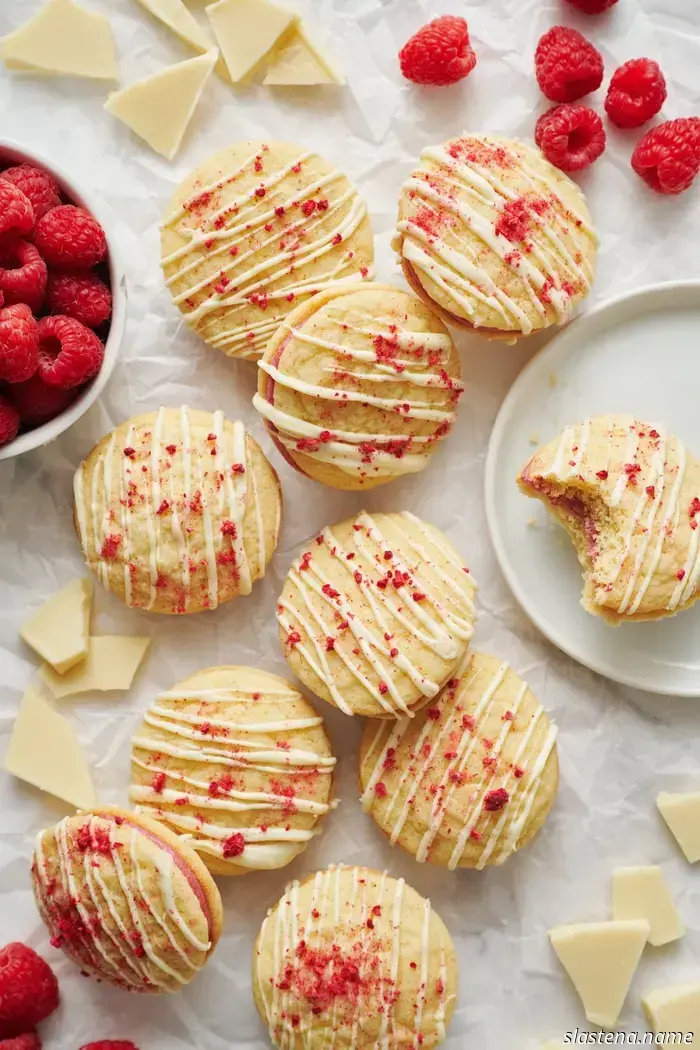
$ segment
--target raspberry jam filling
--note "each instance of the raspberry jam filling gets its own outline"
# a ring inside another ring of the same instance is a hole
[[[579,555],[588,559],[588,569],[592,566],[599,554],[598,545],[600,514],[596,515],[596,509],[591,502],[587,502],[579,491],[572,488],[564,488],[541,477],[537,478],[523,475],[522,482],[552,508],[574,539]]]
[[[310,476],[303,469],[290,455],[283,442],[279,440],[277,429],[271,421],[266,420],[266,425],[273,440],[278,450],[285,460],[300,473],[306,476]],[[273,367],[278,368],[284,352],[293,336],[292,332],[288,331],[277,350],[270,363]],[[266,380],[264,397],[269,403],[274,405],[276,384],[274,379],[268,375]],[[304,327],[305,321],[296,328],[300,330]]]
[[[467,319],[452,313],[445,307],[441,307],[439,303],[431,297],[431,301],[436,305],[451,322],[457,326],[477,330],[485,331],[495,336],[514,339],[520,333],[520,329],[502,329],[475,325]],[[420,296],[428,293],[419,280],[411,263],[402,258],[401,263],[406,279],[413,290]]]

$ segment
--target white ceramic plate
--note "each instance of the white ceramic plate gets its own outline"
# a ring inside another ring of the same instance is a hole
[[[501,567],[522,609],[555,645],[584,665],[620,683],[660,693],[700,697],[700,604],[667,620],[611,627],[583,610],[579,603],[583,580],[574,550],[563,529],[548,515],[543,505],[521,494],[514,481],[519,470],[538,445],[550,441],[566,424],[604,413],[630,413],[645,421],[662,423],[685,442],[689,450],[700,456],[700,282],[651,286],[612,301],[581,317],[537,355],[519,375],[501,407],[490,439],[485,478],[486,509],[491,534]]]

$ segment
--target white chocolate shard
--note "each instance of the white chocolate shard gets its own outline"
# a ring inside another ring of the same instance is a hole
[[[643,919],[650,924],[649,943],[655,947],[677,940],[685,934],[685,927],[680,918],[660,868],[656,866],[618,868],[613,871],[612,892],[612,914],[614,920]]]
[[[214,34],[233,83],[237,84],[252,79],[268,55],[287,31],[297,23],[297,15],[292,11],[277,5],[268,0],[219,0],[206,8]]]
[[[687,859],[691,863],[695,863],[700,860],[700,792],[682,793],[676,794],[661,792],[657,798],[657,806],[662,816]]]
[[[88,651],[89,625],[93,587],[91,579],[81,578],[72,581],[49,599],[31,615],[20,630],[20,635],[25,642],[50,664],[56,673],[62,675],[85,658]]]
[[[62,675],[58,675],[49,665],[44,665],[39,672],[41,677],[56,699],[91,692],[128,690],[151,640],[146,637],[124,636],[91,636],[86,659],[80,664]]]
[[[110,80],[118,80],[118,68],[115,44],[110,22],[105,15],[84,9],[71,0],[49,0],[35,16],[0,41],[0,55],[8,68],[40,73]]]

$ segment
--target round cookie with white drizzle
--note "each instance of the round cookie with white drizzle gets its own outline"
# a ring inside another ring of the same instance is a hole
[[[373,269],[373,236],[365,202],[347,177],[314,152],[290,143],[249,142],[240,142],[209,158],[183,181],[177,190],[162,225],[162,264],[166,283],[185,320],[206,342],[233,357],[256,359],[279,324],[295,306],[339,280],[371,280]]]
[[[55,947],[60,947],[80,968],[84,974],[128,991],[146,993],[175,992],[194,979],[213,951],[222,928],[222,905],[217,886],[196,853],[158,822],[114,807],[103,807],[90,812],[82,812],[38,833],[32,864],[32,882],[37,906]]]
[[[241,422],[228,422],[222,414],[183,408],[162,408],[124,422],[100,441],[74,474],[75,525],[89,567],[106,588],[131,606],[159,613],[184,614],[213,608],[240,595],[249,595],[254,583],[263,576],[277,544],[281,513],[281,493],[277,475]]]
[[[278,601],[277,617],[285,655],[292,669],[311,691],[347,714],[393,719],[401,715],[411,716],[434,697],[459,666],[472,637],[476,615],[474,600],[476,585],[463,560],[442,532],[408,512],[371,514],[365,512],[323,531],[303,550],[290,569]]]
[[[686,450],[682,441],[660,425],[640,421],[629,415],[606,415],[565,427],[559,436],[539,449],[524,466],[517,480],[522,493],[540,500],[568,531],[584,571],[583,608],[614,625],[627,621],[653,620],[672,615],[694,604],[700,595],[700,461]]]
[[[457,962],[449,933],[430,903],[404,882],[373,870],[339,865],[320,872],[301,883],[294,881],[264,921],[254,949],[253,989],[256,1005],[273,1044],[281,1050],[320,1050],[331,1045],[339,1050],[405,1050],[406,1046],[428,1050],[442,1043],[455,1006],[457,991]]]
[[[322,721],[302,694],[287,682],[273,674],[249,667],[221,666],[202,671],[157,697],[147,712],[132,741],[132,785],[129,797],[137,812],[152,816],[183,837],[215,875],[232,875],[283,867],[302,851],[317,832],[318,821],[331,809],[334,760]]]
[[[339,489],[370,488],[423,469],[440,440],[448,434],[455,419],[458,398],[463,390],[459,359],[451,337],[440,319],[418,298],[394,286],[375,284],[357,286],[351,284],[320,292],[289,315],[272,338],[259,365],[259,380],[254,402],[281,454],[302,473]]]
[[[412,288],[451,325],[470,328],[488,337],[510,340],[568,321],[577,305],[588,295],[593,281],[598,243],[584,197],[578,186],[562,172],[550,164],[536,148],[500,136],[466,135],[424,150],[418,165],[401,189],[397,230],[394,243],[404,273]]]
[[[554,801],[558,785],[557,730],[528,687],[503,661],[481,653],[473,653],[431,706],[422,710],[413,720],[403,717],[392,723],[369,719],[363,735],[359,761],[362,805],[394,844],[398,843],[420,862],[428,861],[453,870],[458,867],[482,869],[487,865],[498,865],[531,840],[543,824]]]

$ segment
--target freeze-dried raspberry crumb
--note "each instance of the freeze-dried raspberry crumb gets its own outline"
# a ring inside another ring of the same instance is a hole
[[[603,60],[596,48],[578,31],[561,25],[555,25],[541,37],[535,53],[536,76],[540,88],[547,98],[556,102],[572,102],[598,88],[603,81]]]
[[[101,1040],[101,1041],[89,1043],[82,1046],[79,1050],[139,1050],[133,1042],[124,1040]]]
[[[225,859],[233,858],[239,856],[244,852],[246,843],[242,833],[238,832],[228,837],[223,843],[223,847],[222,852]]]
[[[14,439],[19,429],[20,422],[20,418],[18,413],[14,406],[4,397],[0,394],[0,446],[5,444]],[[0,1031],[1,1029],[1,1019],[0,1021]]]
[[[54,177],[47,172],[28,164],[21,164],[7,169],[0,174],[0,180],[8,181],[22,191],[32,204],[36,221],[53,208],[61,204],[60,189]]]
[[[78,393],[74,390],[64,390],[46,385],[39,375],[35,374],[29,380],[13,385],[10,394],[12,402],[19,413],[22,425],[29,428],[38,426],[54,418],[63,411],[74,401]]]
[[[12,942],[0,950],[0,1037],[6,1037],[26,1032],[42,1021],[55,1011],[59,1002],[58,981],[51,968],[34,950],[18,942]]]
[[[590,14],[597,14],[602,13],[616,5],[619,0],[567,0],[568,3],[585,13]]]
[[[569,172],[582,170],[600,157],[606,146],[606,134],[600,117],[589,107],[580,104],[574,105],[564,104],[552,108],[538,119],[535,129],[535,141],[550,162],[562,170]]]
[[[67,271],[49,274],[47,293],[47,303],[51,312],[65,315],[71,317],[90,328],[97,328],[110,318],[112,307],[112,298],[109,288],[96,274]]]
[[[35,224],[35,215],[30,201],[21,190],[10,182],[0,180],[0,239],[23,237],[31,233]]]
[[[475,67],[477,60],[469,39],[468,25],[464,18],[449,15],[445,15],[431,21],[410,38],[399,53],[400,69],[405,78],[415,83],[442,86],[453,84],[465,78]]]
[[[0,1050],[41,1050],[42,1044],[36,1030],[32,1030],[21,1035],[7,1039],[0,1038]]]
[[[83,209],[72,205],[60,205],[43,216],[36,224],[34,235],[34,242],[45,261],[50,266],[65,269],[88,268],[100,262],[106,257],[107,249],[105,234],[97,220]]]
[[[632,155],[631,164],[634,171],[657,193],[674,195],[689,189],[700,169],[700,118],[692,117],[668,121],[653,128],[645,134]]]
[[[605,102],[605,108],[611,122],[621,128],[631,128],[638,127],[647,122],[659,112],[667,96],[666,82],[658,63],[648,58],[640,58],[627,61],[615,71],[611,79]]]
[[[484,809],[490,812],[500,811],[508,802],[510,797],[508,791],[504,788],[499,788],[488,792],[484,798]]]
[[[74,319],[59,315],[42,318],[39,322],[39,374],[47,385],[68,389],[78,386],[96,374],[100,369],[104,355],[104,346],[96,334]]]
[[[0,378],[10,383],[18,383],[27,380],[37,371],[39,343],[38,325],[29,307],[24,304],[17,304],[0,309]]]
[[[34,313],[38,313],[44,300],[47,283],[47,271],[46,264],[33,244],[19,238],[0,245],[0,288],[6,305],[17,303],[26,303]]]

